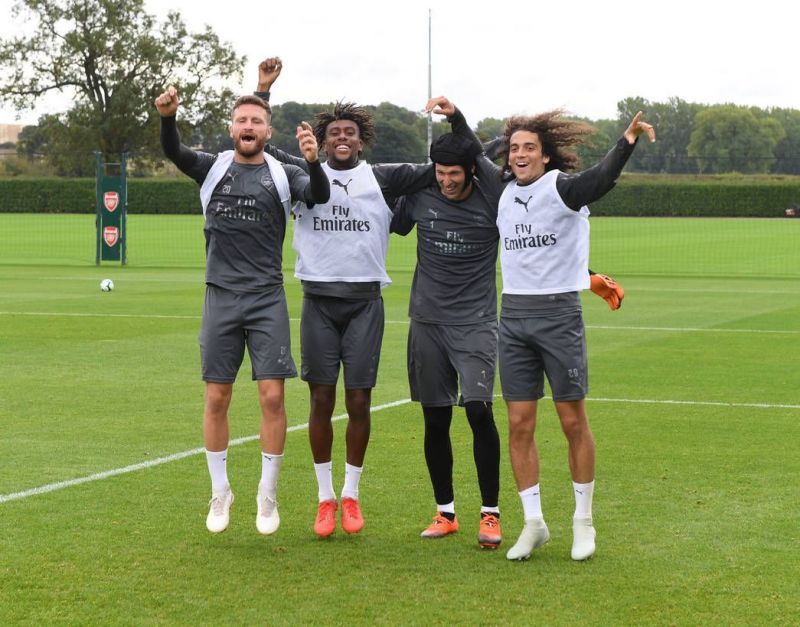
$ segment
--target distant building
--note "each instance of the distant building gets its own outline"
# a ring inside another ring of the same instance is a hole
[[[0,124],[0,144],[9,143],[16,143],[19,135],[25,125],[21,124]]]

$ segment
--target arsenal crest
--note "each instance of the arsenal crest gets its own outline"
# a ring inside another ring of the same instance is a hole
[[[119,203],[119,193],[114,191],[104,192],[103,201],[104,199],[104,205],[109,212],[113,212],[117,207]]]
[[[117,243],[119,236],[119,230],[117,227],[109,226],[104,228],[103,233],[103,237],[105,242],[109,247],[113,247]]]

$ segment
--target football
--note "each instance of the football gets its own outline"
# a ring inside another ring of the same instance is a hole
[[[100,284],[100,287],[101,291],[105,292],[109,292],[113,290],[114,288],[114,284],[112,280],[110,279],[103,279]]]

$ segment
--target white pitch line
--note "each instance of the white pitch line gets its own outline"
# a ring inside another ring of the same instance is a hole
[[[800,334],[800,330],[788,329],[784,330],[766,329],[738,329],[716,328],[676,327],[656,327],[634,326],[585,325],[587,329],[612,330],[630,330],[653,331],[678,332],[707,332],[730,333],[747,333],[780,334]]]
[[[738,329],[716,328],[628,326],[594,325],[585,325],[585,329],[596,330],[616,330],[625,331],[630,330],[660,332],[715,333],[780,334],[786,334],[793,335],[800,334],[800,330],[790,329]],[[34,312],[0,311],[0,316],[30,316],[53,317],[120,318],[151,319],[178,319],[198,320],[202,317],[198,315],[176,315],[142,314],[100,313],[76,312],[69,313],[59,312]],[[386,320],[384,324],[396,324],[401,325],[408,324],[408,320]],[[294,322],[298,322],[300,318],[289,318]]]
[[[108,478],[150,468],[204,453],[206,449],[201,447],[177,453],[163,457],[74,479],[53,483],[30,489],[5,495],[0,495],[0,504],[10,501],[22,499]],[[409,403],[411,399],[404,399],[371,407],[372,412],[378,411]],[[253,435],[230,440],[229,447],[239,445],[256,440],[261,436]],[[308,422],[288,427],[286,432],[293,432],[307,428]],[[336,421],[346,418],[348,414],[342,414],[331,418]]]
[[[4,495],[0,495],[0,504],[11,501],[18,500],[120,475],[142,470],[204,453],[205,448],[196,448],[155,459],[70,480],[53,483],[23,491]],[[713,406],[744,408],[773,409],[800,409],[800,405],[788,404],[745,403],[682,400],[629,399],[595,398],[587,397],[587,401],[625,403]],[[409,403],[411,399],[403,399],[376,406],[371,408],[372,412],[395,407]],[[260,435],[253,435],[234,439],[229,442],[229,448],[259,439]],[[299,431],[308,427],[308,422],[288,427],[287,432]],[[331,419],[337,421],[346,418],[348,414],[340,414]]]
[[[587,397],[586,400],[590,401],[617,403],[663,404],[670,405],[683,405],[714,406],[740,408],[781,409],[800,409],[800,405],[796,404],[748,403],[701,401],[679,400],[633,399],[623,399],[603,398]]]
[[[149,314],[130,314],[108,313],[57,312],[24,312],[0,311],[0,315],[15,316],[13,315],[24,316],[63,317],[96,318],[126,318],[149,319],[201,319],[200,315],[171,315]]]

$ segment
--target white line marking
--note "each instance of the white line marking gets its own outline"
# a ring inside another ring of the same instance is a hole
[[[727,333],[774,334],[800,334],[800,330],[790,329],[738,329],[716,328],[680,327],[619,326],[603,325],[585,325],[585,329],[596,330],[617,330],[624,331],[629,330],[663,332],[694,332]],[[87,313],[75,312],[71,313],[57,312],[30,312],[0,311],[0,315],[11,316],[75,317],[108,318],[164,319],[185,319],[198,320],[202,317],[198,315],[174,315],[140,314],[100,313]],[[407,325],[409,320],[386,320],[385,324]],[[290,318],[292,322],[297,322],[300,318]]]
[[[787,329],[783,330],[767,329],[738,329],[716,328],[676,327],[661,327],[627,326],[592,325],[586,325],[586,329],[613,330],[630,330],[653,331],[680,332],[707,332],[730,333],[754,333],[777,334],[800,334],[800,330]]]
[[[111,318],[131,318],[154,319],[201,319],[200,315],[170,315],[148,314],[130,314],[108,313],[84,313],[24,312],[0,311],[0,315],[16,316],[34,316],[57,317],[88,317]]]
[[[5,502],[22,499],[79,485],[141,470],[183,459],[192,456],[205,453],[205,448],[196,448],[156,459],[69,480],[53,483],[23,491],[0,496],[0,504]],[[409,403],[411,399],[405,399],[371,407],[372,412],[390,408]],[[260,435],[251,435],[230,440],[229,447],[236,446],[258,439]],[[307,428],[308,423],[289,426],[286,432],[293,432]],[[348,414],[342,414],[331,418],[336,421],[346,418]]]
[[[800,409],[800,405],[796,404],[739,403],[731,402],[698,401],[682,400],[631,399],[622,399],[602,398],[586,397],[587,401],[622,403],[658,404],[677,405],[719,406],[722,407],[747,408],[780,409]]]
[[[79,478],[53,483],[23,491],[4,495],[0,495],[0,504],[14,500],[18,500],[82,484],[142,470],[204,453],[205,448],[196,448],[156,459],[102,472]],[[800,405],[788,404],[742,403],[703,401],[676,400],[594,398],[587,397],[587,401],[593,402],[632,403],[678,405],[719,406],[725,407],[771,409],[800,409]],[[402,399],[370,408],[372,412],[395,407],[409,403],[411,399]],[[229,442],[229,447],[244,444],[258,439],[260,435],[253,435],[234,439]],[[287,432],[299,431],[307,428],[308,422],[288,427]],[[346,418],[348,414],[340,414],[331,419],[337,421]]]

